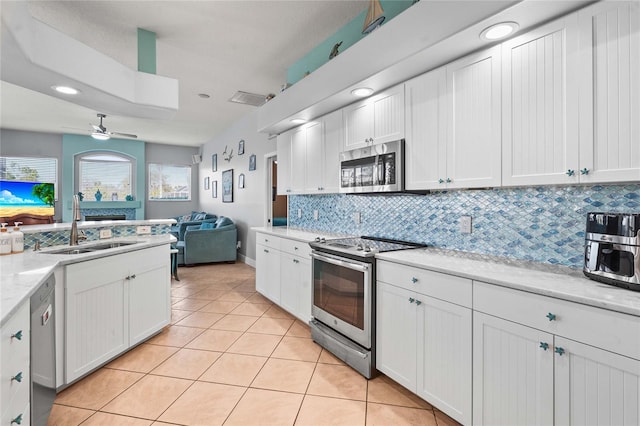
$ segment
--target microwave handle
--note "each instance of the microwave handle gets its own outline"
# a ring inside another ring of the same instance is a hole
[[[596,271],[598,266],[599,250],[599,242],[593,241],[588,241],[585,248],[585,265],[588,270],[592,271]]]
[[[359,263],[347,261],[340,258],[329,255],[321,254],[315,252],[311,252],[311,257],[320,261],[343,267],[354,270],[365,272],[369,270],[369,265],[363,263]]]

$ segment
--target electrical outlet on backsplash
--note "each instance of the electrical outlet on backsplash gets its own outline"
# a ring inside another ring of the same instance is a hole
[[[431,246],[567,266],[582,269],[586,213],[592,211],[640,212],[640,183],[611,185],[501,188],[482,190],[441,191],[425,195],[301,195],[289,196],[289,226],[308,230],[347,234],[369,235],[425,243]],[[459,228],[459,218],[464,215],[473,216],[473,234],[461,235]],[[319,212],[317,220],[296,216],[298,209]],[[366,212],[359,224],[355,224],[354,217],[357,212]]]

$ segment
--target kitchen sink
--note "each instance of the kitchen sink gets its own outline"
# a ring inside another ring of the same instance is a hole
[[[39,253],[50,254],[62,254],[71,255],[94,252],[108,249],[121,247],[136,244],[136,241],[119,241],[120,242],[97,243],[99,244],[66,247],[61,249],[57,249],[48,251],[42,251]]]

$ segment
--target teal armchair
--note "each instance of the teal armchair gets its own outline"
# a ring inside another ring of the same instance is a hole
[[[183,241],[185,233],[188,227],[193,226],[200,225],[205,222],[214,222],[218,219],[216,215],[203,212],[199,212],[193,211],[192,213],[181,216],[172,217],[172,219],[176,219],[177,223],[171,227],[171,232],[179,241]]]
[[[221,262],[235,262],[237,258],[237,230],[236,226],[231,219],[224,217],[219,217],[215,223],[206,223],[199,226],[188,226],[185,232],[183,241],[178,241],[177,245],[178,253],[178,265],[188,265],[204,263]]]

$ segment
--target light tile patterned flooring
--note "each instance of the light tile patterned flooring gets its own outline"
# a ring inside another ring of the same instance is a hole
[[[275,425],[421,425],[432,426],[457,425],[454,421],[383,375],[368,381],[311,340],[309,327],[255,292],[255,270],[242,263],[180,267],[180,281],[172,280],[172,324],[161,333],[61,392],[56,398],[48,425]]]

